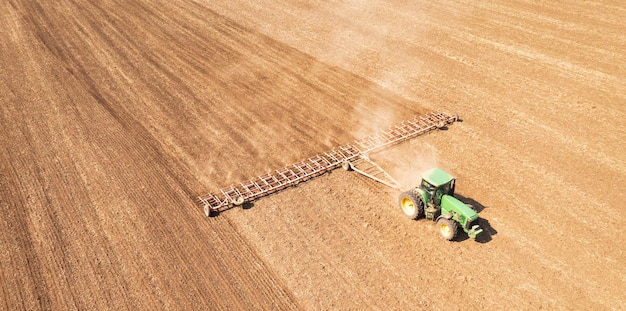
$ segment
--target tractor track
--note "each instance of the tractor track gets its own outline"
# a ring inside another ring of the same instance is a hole
[[[11,142],[24,141],[32,146],[20,153],[32,156],[30,164],[15,161],[28,159],[21,155],[10,154],[3,157],[3,164],[11,164],[15,175],[3,177],[4,182],[25,180],[21,191],[12,191],[3,197],[16,198],[35,189],[30,202],[17,203],[14,212],[27,211],[13,217],[24,239],[4,242],[18,246],[16,254],[27,254],[26,264],[8,263],[4,267],[16,266],[17,270],[2,270],[22,274],[23,283],[2,287],[17,290],[20,296],[5,300],[9,309],[17,301],[22,301],[24,309],[57,307],[100,308],[118,301],[121,309],[211,305],[217,308],[246,309],[253,305],[284,309],[297,305],[282,287],[280,282],[266,279],[274,277],[245,244],[237,245],[235,253],[228,253],[233,246],[228,242],[210,252],[201,251],[198,261],[187,263],[190,257],[164,254],[190,254],[188,246],[155,242],[160,237],[176,237],[177,229],[197,237],[191,240],[183,234],[179,239],[194,241],[200,247],[207,242],[207,236],[197,232],[197,224],[192,224],[195,207],[188,197],[193,193],[187,185],[195,180],[186,175],[189,170],[181,167],[163,152],[161,144],[123,106],[115,105],[115,97],[100,91],[102,82],[84,59],[75,57],[78,51],[64,48],[79,44],[59,40],[65,33],[54,27],[64,14],[38,6],[32,26],[45,25],[54,29],[36,28],[44,50],[51,51],[52,58],[45,58],[53,69],[40,71],[36,76],[59,75],[75,82],[78,91],[61,86],[64,90],[86,98],[87,104],[75,107],[63,102],[38,110],[23,106],[17,111],[3,110],[5,146],[16,146]],[[216,222],[213,228],[221,241],[235,241],[239,238],[227,222]],[[150,245],[155,253],[132,251],[126,247],[133,244]],[[173,290],[176,283],[185,280],[196,280],[195,286]],[[143,188],[134,190],[119,188],[118,182],[130,183]],[[13,138],[7,134],[20,128],[26,139]],[[134,232],[130,239],[119,241],[119,232]],[[85,251],[93,252],[95,260],[81,259]],[[253,271],[239,269],[242,260],[246,266],[261,267]],[[145,187],[163,195],[146,196]],[[121,203],[120,208],[107,209],[105,204]],[[98,186],[115,195],[97,193]],[[108,123],[108,132],[103,132],[99,125]],[[166,213],[168,205],[177,207],[172,213]],[[24,173],[32,170],[34,175],[29,180]],[[65,151],[82,151],[81,157]],[[71,113],[64,118],[59,115],[64,110]],[[84,170],[95,161],[97,168]],[[16,128],[10,126],[18,120],[22,121]],[[200,212],[195,220],[204,222]],[[175,276],[164,279],[163,272]],[[132,172],[142,172],[143,176],[128,174]],[[55,129],[64,129],[64,133],[55,133]],[[136,206],[141,210],[131,210],[128,206]],[[79,119],[90,123],[75,124]],[[13,93],[19,89],[8,85]],[[113,213],[122,218],[113,217],[105,213]],[[114,267],[123,267],[116,274]],[[187,207],[181,207],[181,202],[187,202]],[[4,280],[14,280],[9,274]],[[219,263],[203,265],[206,261]],[[22,99],[29,102],[27,93]],[[80,141],[76,133],[87,141]],[[76,170],[83,170],[82,178]],[[133,294],[142,291],[141,297]],[[149,207],[159,207],[155,212]]]
[[[5,3],[12,18],[4,19],[20,26],[2,27],[16,31],[13,42],[31,41],[16,51],[11,44],[4,46],[3,102],[27,104],[3,106],[4,144],[10,152],[22,141],[32,141],[39,149],[25,149],[18,154],[8,153],[2,163],[12,165],[15,175],[3,175],[3,185],[22,180],[34,169],[33,177],[24,183],[21,191],[6,192],[6,197],[15,198],[14,217],[22,234],[2,242],[13,254],[3,258],[3,273],[18,273],[20,282],[5,284],[7,309],[22,303],[24,309],[65,307],[102,308],[106,305],[121,309],[213,306],[218,309],[247,309],[253,306],[280,309],[299,308],[292,294],[227,222],[217,220],[207,223],[190,198],[205,187],[198,180],[216,180],[231,168],[216,164],[217,172],[200,168],[193,162],[208,158],[217,163],[233,152],[239,156],[243,150],[258,158],[255,133],[239,127],[244,119],[260,119],[259,124],[267,123],[277,115],[292,115],[301,120],[312,115],[306,106],[292,105],[271,87],[260,85],[249,91],[247,72],[258,72],[288,84],[296,93],[302,87],[330,98],[353,101],[355,96],[346,94],[360,91],[359,85],[374,89],[384,101],[403,102],[363,80],[346,73],[334,75],[335,69],[316,64],[314,59],[278,44],[208,11],[202,15],[185,8],[185,13],[195,17],[196,24],[177,14],[173,4],[160,3],[108,1],[88,4],[75,1],[54,4],[29,2]],[[237,101],[231,90],[233,79],[237,79],[243,93],[268,89],[258,100],[282,103],[263,112],[251,108],[254,102],[246,100],[240,107],[221,105],[222,101]],[[319,76],[303,76],[300,68],[291,68],[281,61],[282,56],[314,67],[322,74],[336,80],[345,79],[358,84],[343,84],[318,86]],[[295,135],[300,142],[313,139],[311,125],[279,124],[270,133]],[[314,118],[324,121],[323,115],[329,112],[348,115],[354,108],[333,103],[315,108]],[[223,133],[224,142],[205,140],[206,134],[180,135],[171,131],[196,132],[199,128]],[[241,66],[242,80],[220,65],[220,61]],[[224,145],[235,146],[218,157],[211,151]],[[264,52],[258,55],[245,45],[256,41]],[[241,166],[242,171],[263,169],[268,164]],[[224,44],[216,45],[201,41],[199,37],[214,38]],[[7,134],[17,129],[31,138],[25,139]],[[14,260],[20,254],[28,254],[26,262]],[[258,66],[274,66],[280,70],[260,70]],[[341,122],[335,121],[334,132],[342,131]],[[163,23],[171,25],[172,32],[163,32]],[[252,56],[254,60],[252,67],[242,58]],[[312,147],[330,145],[328,141],[320,141]],[[38,108],[44,97],[51,104]],[[31,155],[30,164],[20,162],[27,159],[22,154]],[[20,196],[28,196],[31,201],[19,201]],[[244,158],[238,156],[243,163],[254,163]],[[306,151],[291,157],[305,157]],[[186,46],[187,39],[197,43]],[[298,98],[303,103],[312,99]],[[405,109],[414,112],[405,102]]]
[[[611,191],[626,180],[623,150],[626,91],[624,4],[611,0],[540,2],[526,0],[479,2],[465,0],[427,1],[278,1],[130,0],[63,0],[55,2],[0,0],[0,281],[0,309],[287,309],[498,309],[613,309],[625,303],[621,290],[626,283],[626,254],[617,247],[624,232],[623,194]],[[254,202],[251,209],[232,209],[215,218],[205,218],[193,198],[352,141],[428,110],[458,112],[463,120],[443,130],[374,155],[377,161],[410,185],[427,165],[439,165],[459,178],[457,193],[479,209],[489,236],[483,241],[442,241],[429,221],[408,221],[397,209],[395,192],[353,173],[338,171]]]
[[[478,205],[489,228],[490,240],[474,261],[471,246],[441,248],[427,241],[421,224],[399,230],[383,227],[382,234],[388,238],[407,232],[412,244],[404,251],[395,249],[391,258],[403,258],[411,263],[435,264],[434,258],[466,258],[480,272],[453,276],[438,270],[412,270],[421,277],[414,284],[442,283],[436,279],[425,281],[430,273],[444,277],[447,285],[438,288],[455,289],[460,298],[470,293],[462,290],[467,285],[481,285],[466,298],[479,307],[499,306],[569,308],[589,307],[611,309],[611,299],[621,295],[605,284],[624,283],[624,269],[603,270],[594,266],[624,261],[624,253],[613,249],[612,242],[623,230],[622,194],[602,195],[606,185],[624,180],[624,160],[619,147],[625,134],[623,125],[626,73],[623,66],[624,25],[617,23],[625,8],[614,1],[562,2],[557,6],[529,1],[478,3],[469,1],[397,2],[369,1],[366,7],[350,1],[332,5],[309,2],[307,6],[292,4],[259,5],[243,1],[216,3],[199,1],[217,12],[308,53],[325,62],[361,75],[407,97],[416,99],[425,106],[459,113],[464,122],[457,123],[446,133],[429,136],[419,140],[438,150],[434,162],[450,169],[460,178],[461,195]],[[342,219],[338,210],[360,200],[352,193],[335,203],[321,201],[324,187],[319,185],[310,193],[284,194],[283,204],[293,209],[290,198],[295,197],[306,206],[330,205],[334,209],[325,211]],[[265,245],[266,241],[256,236],[280,226],[281,218],[262,213],[240,217],[236,223],[243,223],[257,245]],[[281,272],[299,298],[300,288],[318,288],[321,297],[327,297],[324,285],[304,282],[304,277]],[[423,303],[440,308],[467,305],[465,299],[437,298],[436,293]],[[418,160],[402,166],[407,171],[420,164],[422,154],[415,151],[425,145],[400,148]],[[291,265],[277,260],[291,255],[262,252],[263,257],[274,261],[277,267]],[[341,181],[334,179],[333,188],[354,188],[355,180]],[[319,258],[327,264],[341,265],[340,254]],[[303,295],[304,306],[323,308],[320,301]],[[367,195],[362,204],[377,206],[377,198]],[[348,245],[342,248],[341,254],[356,252],[362,249]],[[381,266],[373,261],[356,263],[374,269]],[[311,226],[304,221],[282,225],[288,227]],[[343,218],[348,226],[351,219],[363,216],[363,212]],[[378,224],[396,216],[379,214]],[[595,231],[603,223],[616,230]],[[403,278],[394,280],[397,287],[405,290]],[[366,292],[369,283],[365,280],[357,291]],[[444,265],[458,271],[459,262]],[[393,296],[393,292],[386,292],[380,299]],[[384,244],[364,249],[384,249]],[[572,295],[562,292],[562,288],[572,289]],[[262,199],[256,206],[268,208]],[[389,243],[407,246],[407,241]],[[395,200],[390,198],[386,204],[392,207]],[[332,229],[337,225],[327,218]],[[420,287],[420,294],[430,291]],[[347,295],[336,300],[349,300]],[[409,300],[415,305],[417,297]]]

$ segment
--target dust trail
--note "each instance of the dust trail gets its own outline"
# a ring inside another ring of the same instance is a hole
[[[437,166],[438,151],[435,147],[427,143],[414,140],[394,147],[390,149],[384,150],[371,155],[371,159],[380,165],[393,177],[400,183],[402,192],[413,188],[418,185],[421,180],[421,175],[424,171]],[[395,201],[397,193],[393,192],[393,197]]]
[[[354,136],[360,138],[376,134],[381,131],[387,129],[396,122],[396,114],[393,108],[386,106],[367,104],[363,102],[359,102],[354,109],[354,113],[358,116],[360,127],[355,132]]]

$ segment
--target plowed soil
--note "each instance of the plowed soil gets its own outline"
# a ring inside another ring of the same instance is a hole
[[[268,1],[62,0],[56,1],[0,0],[0,309],[302,309],[379,310],[442,309],[623,309],[626,304],[625,202],[626,160],[624,142],[626,135],[626,2],[606,0],[541,2],[533,1]],[[453,243],[440,239],[433,222],[407,220],[396,206],[394,191],[354,173],[339,170],[249,205],[207,219],[193,198],[327,150],[432,109],[459,113],[463,122],[371,156],[408,188],[418,183],[421,170],[437,165],[458,177],[458,197],[480,212],[485,233],[477,242],[461,234]]]

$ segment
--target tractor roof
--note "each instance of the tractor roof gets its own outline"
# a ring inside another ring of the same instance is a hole
[[[439,168],[434,168],[427,171],[422,174],[422,178],[434,186],[437,187],[447,183],[454,179],[451,175]]]

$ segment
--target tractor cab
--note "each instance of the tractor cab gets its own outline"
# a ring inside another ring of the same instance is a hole
[[[439,168],[434,168],[427,171],[422,174],[422,181],[419,188],[426,194],[427,201],[426,204],[431,205],[440,206],[443,195],[448,195],[453,196],[454,194],[455,183],[456,179],[446,172]]]

